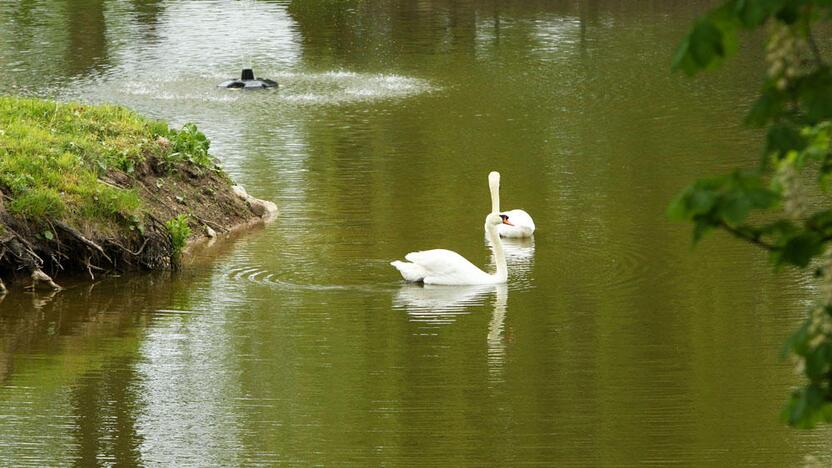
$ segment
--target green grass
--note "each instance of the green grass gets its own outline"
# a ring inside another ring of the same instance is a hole
[[[213,167],[213,162],[207,154],[208,141],[192,124],[180,131],[170,130],[166,123],[146,119],[129,110],[114,106],[96,106],[32,99],[0,96],[0,188],[12,198],[5,205],[12,214],[29,219],[84,219],[103,222],[128,219],[141,211],[142,203],[136,191],[116,188],[100,182],[98,178],[112,168],[132,174],[137,166],[150,154],[171,162],[187,160],[204,167]],[[165,146],[156,142],[159,135],[168,138],[172,144]]]

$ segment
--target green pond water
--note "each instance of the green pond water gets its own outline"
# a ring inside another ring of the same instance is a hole
[[[136,274],[75,286],[57,295],[13,293],[0,300],[0,465],[286,465],[599,466],[800,466],[807,454],[829,462],[829,430],[797,431],[785,427],[778,415],[791,387],[801,381],[779,351],[817,291],[811,280],[789,272],[773,274],[763,253],[719,234],[691,251],[689,226],[667,222],[663,211],[674,194],[693,179],[757,161],[762,135],[739,124],[759,86],[763,67],[758,38],[748,36],[742,57],[718,72],[692,80],[669,72],[672,49],[709,2],[585,1],[317,1],[20,0],[0,3],[0,92],[125,105],[176,126],[193,121],[212,139],[212,152],[251,194],[277,202],[282,214],[275,222],[196,250],[181,273]],[[481,227],[490,206],[486,176],[491,169],[502,172],[502,208],[523,208],[533,215],[538,229],[532,241],[508,243],[509,281],[505,286],[432,288],[406,285],[388,262],[416,249],[451,248],[484,267],[492,261]],[[250,63],[258,75],[280,81],[277,92],[236,92],[215,88]]]

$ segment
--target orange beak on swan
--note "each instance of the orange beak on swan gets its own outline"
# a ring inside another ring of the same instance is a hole
[[[508,217],[507,215],[503,215],[501,214],[500,216],[502,220],[502,224],[505,224],[510,226],[514,226],[510,221],[509,223]]]

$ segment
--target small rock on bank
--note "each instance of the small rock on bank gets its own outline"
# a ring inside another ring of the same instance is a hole
[[[235,195],[248,203],[253,214],[262,218],[267,219],[277,215],[278,211],[276,204],[270,201],[259,199],[248,194],[244,187],[240,185],[236,185],[232,187],[232,189]]]

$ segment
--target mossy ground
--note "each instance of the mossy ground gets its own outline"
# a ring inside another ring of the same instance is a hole
[[[164,223],[177,216],[186,216],[195,235],[202,232],[201,225],[223,230],[253,217],[246,204],[232,194],[230,180],[214,163],[208,153],[209,141],[192,124],[174,131],[165,123],[144,118],[129,110],[115,106],[97,106],[13,97],[0,97],[0,278],[18,266],[2,243],[14,237],[40,266],[55,271],[77,267],[88,270],[125,269],[133,264],[129,255],[115,255],[119,250],[151,255],[172,254],[172,242]],[[155,268],[166,263],[133,254],[140,266]],[[163,237],[155,247],[146,245],[155,237]],[[99,250],[83,244],[85,240],[103,248]]]

